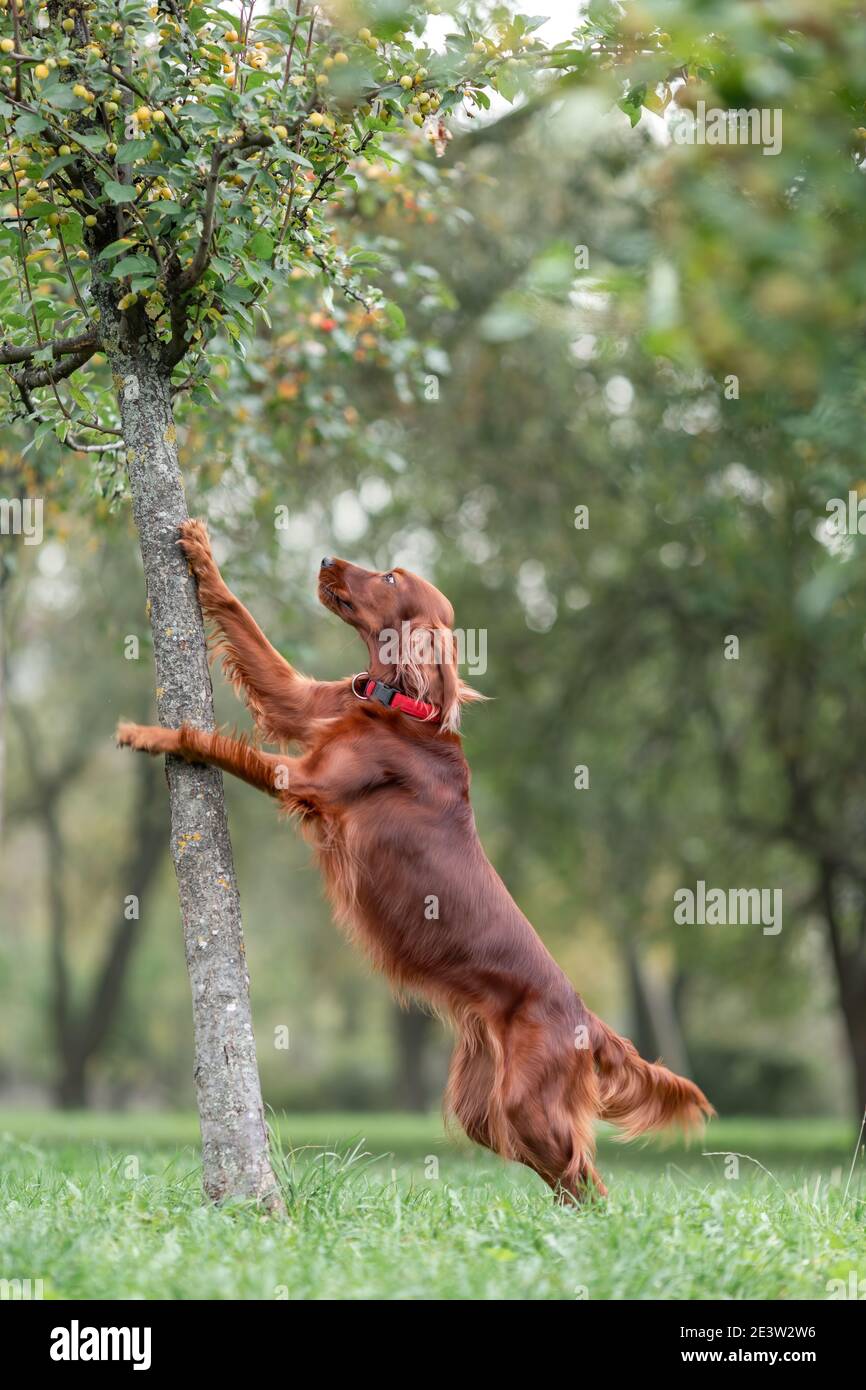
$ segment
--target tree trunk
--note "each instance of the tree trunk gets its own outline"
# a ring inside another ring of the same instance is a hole
[[[848,1043],[856,1097],[858,1125],[866,1112],[866,958],[859,938],[851,942],[845,939],[837,905],[837,872],[829,861],[819,859],[817,863],[818,889],[828,935],[831,957],[836,977],[839,1002]],[[866,914],[859,935],[866,934]]]
[[[631,1039],[645,1060],[654,1061],[660,1058],[669,1068],[682,1075],[691,1075],[687,1050],[670,986],[665,978],[653,972],[643,961],[639,948],[629,937],[624,936],[624,949],[629,980],[635,1032]]]
[[[396,1052],[396,1091],[398,1104],[401,1109],[417,1112],[426,1112],[430,1103],[430,1088],[425,1066],[428,1038],[431,1022],[431,1017],[414,1003],[410,1003],[406,1009],[395,1003],[394,1010],[394,1021]]]
[[[282,1207],[270,1161],[255,1048],[238,891],[226,816],[222,778],[217,768],[166,758],[171,820],[171,849],[178,883],[185,950],[192,991],[195,1056],[194,1074],[201,1129],[204,1189],[210,1198],[253,1197],[273,1209]],[[120,408],[129,480],[144,569],[156,667],[158,718],[164,727],[178,727],[183,721],[206,731],[214,728],[213,698],[202,617],[193,577],[177,544],[178,525],[188,516],[176,444],[169,376],[159,363],[159,345],[140,317],[135,341],[113,301],[114,289],[94,280],[93,293],[100,310],[100,329],[114,377]]]
[[[837,970],[837,984],[840,1007],[848,1046],[854,1085],[858,1124],[866,1111],[866,969],[863,964],[849,961],[843,971]]]
[[[41,817],[45,831],[45,846],[48,863],[47,868],[50,930],[52,1016],[56,1054],[60,1059],[68,1055],[70,1040],[70,990],[66,938],[66,916],[63,883],[65,864],[65,848],[60,830],[58,813],[55,798],[49,794],[43,801]],[[71,1104],[58,1094],[58,1102],[64,1108],[72,1108]]]
[[[630,1001],[630,1015],[629,1036],[640,1055],[647,1060],[654,1061],[658,1054],[658,1042],[655,1032],[652,1011],[649,1004],[642,966],[635,945],[624,932],[622,939],[622,946],[628,982]]]
[[[63,1069],[57,1081],[54,1092],[57,1106],[62,1110],[72,1111],[86,1109],[88,1102],[86,1073],[79,1057],[75,1054],[68,1054],[63,1060]]]

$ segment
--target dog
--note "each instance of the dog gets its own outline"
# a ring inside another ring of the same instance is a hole
[[[607,1193],[594,1164],[596,1121],[612,1122],[626,1139],[674,1123],[691,1130],[716,1113],[696,1084],[640,1057],[634,1046],[589,1011],[510,895],[480,846],[470,801],[470,774],[459,735],[461,706],[482,698],[458,677],[452,606],[432,584],[402,568],[377,573],[329,556],[321,561],[317,593],[322,604],[356,631],[368,650],[365,672],[327,683],[304,677],[282,658],[225,583],[214,560],[205,524],[192,519],[181,526],[179,542],[195,577],[203,613],[214,624],[225,673],[249,708],[261,741],[279,746],[300,745],[297,756],[263,751],[251,742],[184,725],[176,730],[122,723],[116,732],[119,745],[215,765],[269,794],[296,817],[315,850],[337,918],[401,994],[418,996],[452,1021],[457,1036],[447,1084],[446,1108],[473,1141],[536,1172],[566,1202]],[[394,648],[393,633],[406,639]]]

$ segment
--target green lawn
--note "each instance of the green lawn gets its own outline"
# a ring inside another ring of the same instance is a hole
[[[43,1279],[45,1298],[373,1298],[392,1299],[827,1298],[829,1280],[866,1279],[866,1210],[862,1155],[844,1197],[856,1134],[839,1122],[716,1121],[702,1145],[622,1147],[602,1141],[599,1162],[612,1190],[608,1202],[577,1211],[560,1208],[533,1175],[444,1137],[437,1118],[394,1115],[303,1115],[275,1119],[289,1213],[287,1221],[268,1219],[245,1207],[212,1208],[201,1201],[194,1117],[183,1115],[67,1115],[0,1112],[0,1279]],[[724,1159],[702,1157],[702,1149],[739,1150],[764,1166],[741,1159],[738,1178],[726,1178]]]

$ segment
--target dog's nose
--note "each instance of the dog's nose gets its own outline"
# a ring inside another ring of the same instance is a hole
[[[333,557],[326,556],[321,559],[321,568],[323,569],[330,568],[333,562]]]

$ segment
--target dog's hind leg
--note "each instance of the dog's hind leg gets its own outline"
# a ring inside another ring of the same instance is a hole
[[[490,1103],[495,1077],[495,1063],[487,1042],[485,1026],[480,1020],[471,1019],[461,1022],[459,1036],[451,1061],[445,1099],[445,1112],[454,1115],[469,1138],[483,1147],[496,1150],[491,1124]]]
[[[508,1022],[505,1043],[504,1082],[501,1103],[507,1121],[509,1157],[515,1157],[536,1172],[564,1201],[581,1201],[589,1195],[607,1195],[593,1162],[595,1147],[594,1128],[599,1109],[598,1088],[591,1052],[575,1047],[573,1032],[560,1021],[517,1015]]]
[[[573,1033],[561,1028],[553,1030],[519,1012],[499,1027],[477,1020],[464,1021],[451,1063],[445,1105],[473,1141],[510,1160],[521,1162],[539,1175],[564,1202],[578,1202],[608,1193],[594,1165],[594,1124],[599,1109],[597,1081],[590,1051],[575,1049]]]

